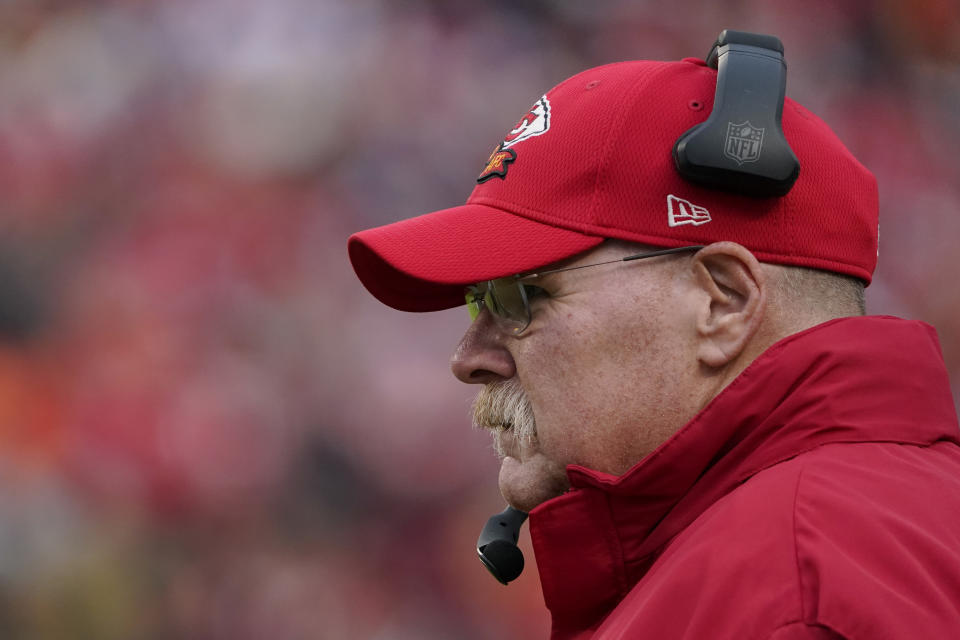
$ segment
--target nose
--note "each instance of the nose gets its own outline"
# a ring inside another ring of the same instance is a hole
[[[516,372],[516,366],[511,354],[504,344],[506,337],[495,324],[489,310],[483,309],[476,319],[470,326],[456,348],[451,358],[451,371],[461,382],[473,384],[485,384],[513,377]]]

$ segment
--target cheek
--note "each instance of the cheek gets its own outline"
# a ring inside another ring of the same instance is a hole
[[[621,340],[615,338],[618,332],[600,328],[593,322],[574,323],[569,319],[562,326],[543,330],[537,337],[539,343],[517,359],[518,374],[532,404],[537,424],[540,446],[544,453],[561,463],[577,462],[586,464],[595,443],[605,441],[613,416],[620,412],[616,398],[618,394],[617,386],[629,384],[622,372],[630,353],[644,350],[647,345],[634,343],[630,349],[625,351]]]
[[[563,464],[574,462],[595,468],[622,465],[626,459],[644,453],[653,434],[663,430],[662,422],[671,422],[677,395],[683,393],[680,368],[685,353],[670,315],[649,310],[642,315],[624,312],[638,307],[623,300],[610,300],[612,304],[592,314],[565,318],[566,322],[552,324],[530,340],[529,349],[518,360],[518,372],[530,398],[537,421],[541,450],[551,458]]]

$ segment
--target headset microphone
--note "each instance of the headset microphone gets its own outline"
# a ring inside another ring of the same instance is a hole
[[[477,542],[477,553],[482,563],[497,580],[505,585],[516,578],[522,573],[524,566],[523,554],[517,545],[520,529],[528,514],[508,506],[503,512],[493,515],[484,526]]]

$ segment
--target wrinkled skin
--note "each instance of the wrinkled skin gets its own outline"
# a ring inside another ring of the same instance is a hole
[[[643,262],[620,263],[544,276],[535,283],[547,292],[532,302],[533,322],[520,337],[502,331],[488,310],[482,311],[461,340],[450,362],[455,376],[467,383],[495,386],[513,380],[531,406],[535,425],[532,437],[518,439],[511,415],[484,420],[482,392],[477,402],[481,413],[477,425],[492,429],[503,456],[499,478],[500,492],[512,506],[525,511],[567,490],[566,466],[572,464],[620,475],[657,447],[697,412],[709,397],[698,355],[696,315],[705,300],[689,267],[690,255],[656,257]],[[621,243],[607,243],[564,264],[587,264],[621,257],[633,251]]]

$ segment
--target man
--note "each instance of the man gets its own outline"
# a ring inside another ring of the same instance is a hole
[[[514,508],[530,512],[530,530],[555,638],[851,638],[960,638],[960,433],[935,332],[928,325],[887,317],[863,317],[863,287],[870,282],[877,258],[877,194],[875,180],[817,117],[789,98],[772,107],[760,98],[772,83],[730,89],[757,76],[748,66],[771,53],[733,44],[706,64],[701,61],[616,63],[577,74],[541,97],[492,153],[467,204],[357,234],[349,240],[350,258],[363,284],[384,303],[406,311],[431,311],[467,303],[474,319],[452,357],[452,372],[463,382],[482,385],[474,410],[475,423],[492,431],[501,460],[501,493]],[[703,169],[686,135],[718,120],[716,152],[731,169]],[[738,100],[774,115],[764,126],[722,111]],[[764,149],[777,151],[787,164],[772,188]]]

